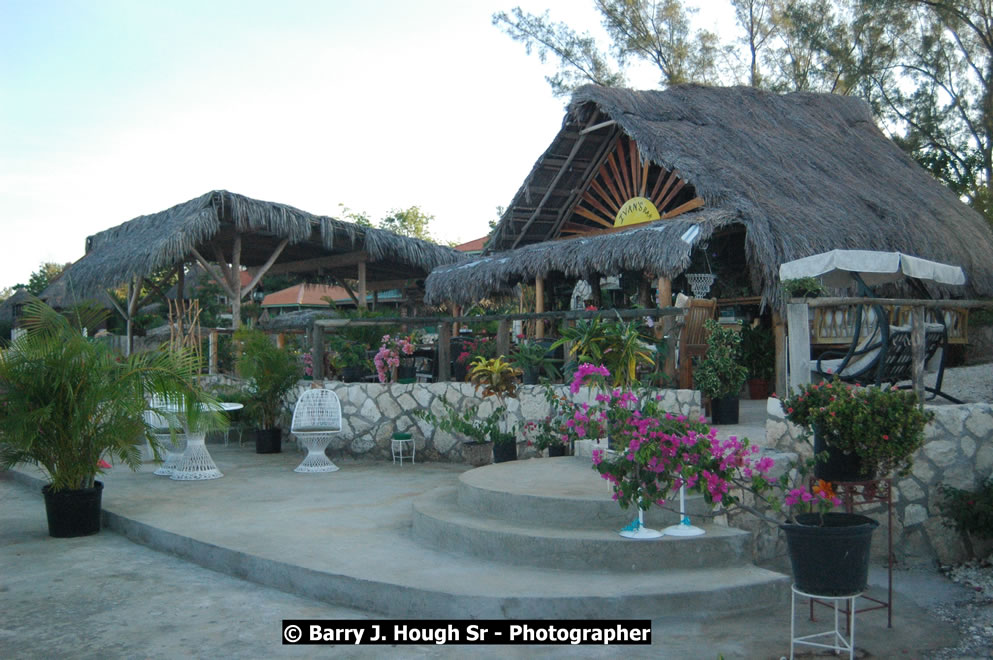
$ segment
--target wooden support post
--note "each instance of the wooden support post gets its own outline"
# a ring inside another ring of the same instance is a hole
[[[510,323],[509,319],[501,319],[498,323],[498,327],[496,340],[497,344],[497,351],[499,355],[508,356],[510,352]]]
[[[674,383],[676,375],[675,350],[677,341],[672,315],[661,318],[661,323],[656,323],[657,335],[667,336],[667,351],[663,368],[663,373]],[[658,281],[658,307],[663,308],[671,306],[672,287],[670,278],[660,277]]]
[[[638,299],[641,306],[646,308],[651,306],[650,283],[649,285],[650,276],[646,274],[643,274],[639,282]]]
[[[323,327],[315,324],[313,327],[312,338],[312,362],[313,376],[314,380],[323,380],[325,375],[324,370],[324,332]]]
[[[535,281],[535,312],[540,314],[545,312],[544,303],[544,282],[543,278],[539,277]],[[544,321],[541,319],[536,319],[536,329],[535,336],[538,340],[544,338]]]
[[[460,324],[456,322],[452,324],[451,328],[451,332],[452,336],[459,336],[461,328]],[[452,316],[457,317],[461,316],[461,307],[453,304],[452,307]]]
[[[276,336],[276,346],[280,349],[284,349],[286,344],[286,337],[284,333],[278,333]]]
[[[208,339],[208,374],[213,375],[218,374],[218,333],[216,330],[212,329],[209,334]]]
[[[788,389],[784,392],[777,392],[781,397],[789,395],[795,387],[811,383],[809,310],[807,303],[787,303],[788,360],[789,371],[788,378]]]
[[[367,292],[366,269],[366,262],[363,261],[358,263],[358,304],[361,309],[367,309]]]
[[[919,403],[923,405],[925,392],[924,385],[925,331],[925,316],[923,306],[913,306],[911,314],[911,350],[913,358],[912,363],[912,384]]]
[[[602,307],[602,292],[600,284],[600,274],[594,274],[589,282],[591,289],[592,304],[598,308],[598,309]]]
[[[777,312],[773,312],[772,318],[775,344],[775,370],[774,391],[781,397],[785,397],[790,393],[788,388],[787,379],[787,356],[786,325],[781,315]]]
[[[379,293],[378,289],[373,291],[372,306],[372,310],[376,312],[378,305],[378,293]]]
[[[445,382],[450,380],[451,343],[453,328],[453,324],[448,322],[439,323],[437,357],[438,362],[437,366],[438,382]]]

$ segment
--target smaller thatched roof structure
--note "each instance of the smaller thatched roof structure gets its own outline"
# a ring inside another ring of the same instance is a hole
[[[658,92],[586,86],[575,92],[561,129],[515,195],[487,245],[488,255],[456,266],[441,266],[427,279],[427,303],[451,300],[462,305],[556,271],[570,275],[614,275],[625,269],[672,277],[689,266],[688,246],[679,240],[689,221],[701,227],[697,245],[717,231],[744,231],[743,246],[751,281],[766,302],[780,303],[778,272],[780,263],[834,249],[897,251],[963,267],[969,280],[960,295],[993,296],[993,234],[984,219],[925,171],[877,128],[867,105],[859,99],[829,94],[777,94],[748,87],[723,88],[680,84]],[[624,200],[679,173],[679,195],[666,199],[673,215],[643,228],[559,241],[571,234],[603,232],[603,220],[614,222],[608,200],[615,182]]]
[[[459,261],[463,256],[450,248],[325,216],[314,215],[287,205],[253,199],[226,191],[217,190],[157,213],[141,216],[87,238],[86,255],[68,270],[72,286],[79,295],[88,295],[190,260],[194,249],[208,259],[214,259],[217,249],[229,260],[236,233],[243,235],[241,265],[251,268],[263,265],[283,239],[289,240],[277,263],[295,262],[301,265],[296,272],[318,272],[354,279],[357,260],[366,261],[368,280],[385,280],[423,277],[435,267]],[[356,257],[336,266],[331,256],[351,255]]]
[[[15,319],[15,312],[19,306],[23,305],[31,299],[31,293],[25,288],[19,286],[14,293],[0,303],[0,322],[13,322]]]

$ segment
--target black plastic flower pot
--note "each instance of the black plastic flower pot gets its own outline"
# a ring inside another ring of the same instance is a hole
[[[845,453],[826,442],[825,434],[814,427],[814,454],[819,455],[823,452],[827,451],[827,460],[817,460],[814,469],[814,477],[830,482],[845,482],[858,481],[871,478],[871,476],[862,476],[862,461],[856,453]]]
[[[522,384],[527,385],[537,385],[539,381],[539,377],[540,371],[538,367],[530,366],[523,369],[522,378]]]
[[[260,454],[281,453],[281,428],[274,429],[258,429],[255,433],[255,437],[256,453]]]
[[[779,525],[785,534],[796,588],[807,594],[833,597],[854,595],[866,590],[872,533],[880,523],[861,514],[833,513],[822,514],[812,513],[796,515],[796,522]]]
[[[548,450],[548,457],[561,457],[566,455],[567,446],[560,443],[549,445]]]
[[[515,442],[511,442],[507,443],[493,444],[493,462],[497,463],[515,460],[517,459],[517,446]]]
[[[712,423],[716,425],[721,424],[729,425],[738,424],[739,420],[739,398],[736,396],[728,396],[724,397],[711,399],[711,413]]]
[[[100,530],[103,483],[97,480],[93,488],[70,490],[52,491],[48,484],[42,488],[46,507],[49,535],[56,538],[69,538],[97,534]]]

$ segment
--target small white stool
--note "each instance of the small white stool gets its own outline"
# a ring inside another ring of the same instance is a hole
[[[837,597],[808,594],[798,590],[794,583],[791,587],[791,635],[790,660],[794,658],[794,645],[804,645],[835,650],[836,655],[842,651],[848,651],[850,660],[854,660],[855,618],[855,599],[859,597],[861,593]],[[834,610],[834,629],[826,631],[797,637],[795,630],[795,604],[798,596],[825,601],[832,601]],[[848,626],[849,634],[848,638],[841,632],[839,614],[839,601],[848,601]],[[826,637],[831,638],[831,643],[814,642],[809,640]]]
[[[398,457],[402,467],[404,454],[404,444],[409,442],[410,450],[409,458],[413,465],[414,461],[416,449],[414,441],[411,433],[399,433],[393,433],[391,445],[393,461],[396,464]]]

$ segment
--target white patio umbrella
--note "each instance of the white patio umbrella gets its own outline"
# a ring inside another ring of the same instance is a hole
[[[960,267],[933,261],[897,252],[838,249],[783,263],[780,267],[780,280],[819,276],[826,287],[846,287],[854,282],[853,274],[857,274],[867,286],[871,286],[899,280],[906,276],[948,285],[964,285],[966,280],[964,272]]]

